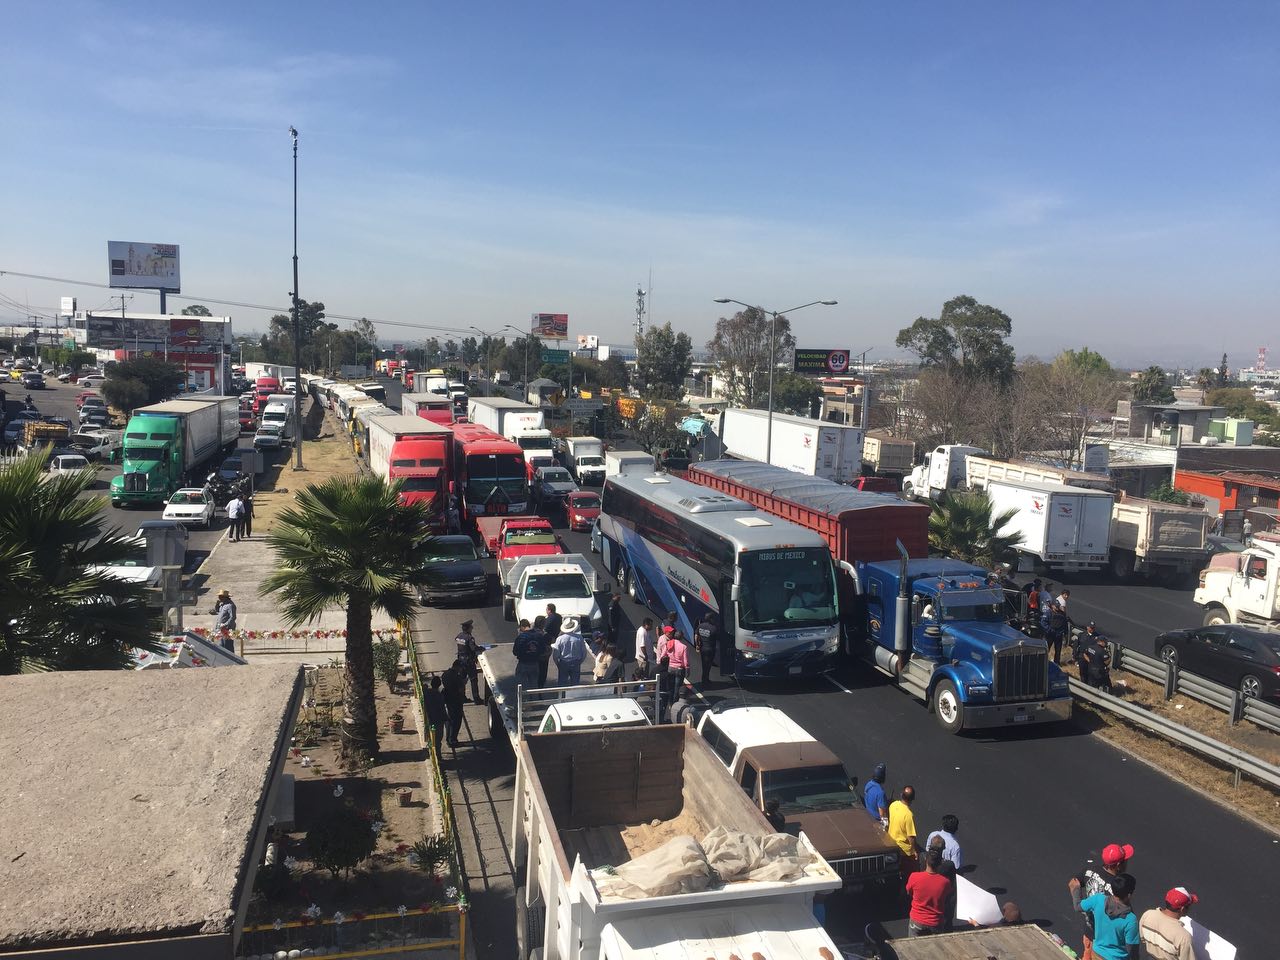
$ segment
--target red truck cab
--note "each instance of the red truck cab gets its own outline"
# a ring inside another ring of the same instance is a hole
[[[253,411],[256,416],[262,414],[262,409],[271,395],[280,393],[280,381],[274,377],[260,377],[255,382],[255,394],[253,404]]]
[[[450,454],[451,436],[445,434],[440,437],[412,437],[396,440],[391,449],[388,466],[388,479],[401,481],[400,502],[404,504],[423,503],[433,512],[433,526],[443,529],[447,522],[448,460]]]

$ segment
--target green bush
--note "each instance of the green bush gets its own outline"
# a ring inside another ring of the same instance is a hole
[[[442,833],[425,836],[414,844],[411,851],[415,858],[417,867],[425,873],[433,876],[439,866],[452,863],[452,845],[447,837]]]
[[[292,881],[290,872],[283,862],[279,861],[273,864],[261,866],[257,872],[254,883],[254,891],[268,900],[281,900],[290,892]]]
[[[398,678],[400,643],[394,639],[387,639],[374,643],[373,650],[374,667],[376,675],[387,683],[389,688],[393,689]]]
[[[351,870],[374,852],[377,840],[369,821],[353,808],[344,807],[330,813],[308,831],[306,841],[311,858],[317,867],[329,870],[336,879],[341,874],[349,875]]]

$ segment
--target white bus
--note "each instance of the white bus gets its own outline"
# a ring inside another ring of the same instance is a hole
[[[662,617],[675,611],[680,629],[692,639],[694,626],[706,612],[715,613],[721,630],[719,660],[723,674],[732,671],[741,679],[811,675],[832,670],[839,646],[839,614],[833,566],[827,544],[820,535],[761,511],[742,501],[664,473],[610,475],[605,482],[599,521],[602,560],[623,591]]]

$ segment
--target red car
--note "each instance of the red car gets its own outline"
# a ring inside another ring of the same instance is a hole
[[[600,512],[601,502],[598,493],[581,491],[568,494],[566,509],[570,530],[584,532],[589,531]]]

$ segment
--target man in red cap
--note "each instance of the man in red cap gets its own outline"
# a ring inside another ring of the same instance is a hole
[[[1134,846],[1127,844],[1113,844],[1104,847],[1101,856],[1104,871],[1098,872],[1091,865],[1087,865],[1069,880],[1068,888],[1074,896],[1078,891],[1081,901],[1098,893],[1109,893],[1111,880],[1125,870],[1129,861],[1134,854]],[[1096,956],[1092,949],[1092,936],[1086,919],[1081,960],[1095,960]]]
[[[1198,902],[1198,897],[1184,887],[1174,887],[1167,892],[1162,907],[1147,910],[1140,919],[1140,935],[1152,960],[1194,960],[1191,934],[1181,922],[1181,918],[1189,914],[1191,906]]]

